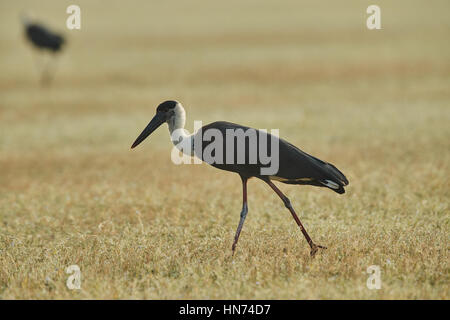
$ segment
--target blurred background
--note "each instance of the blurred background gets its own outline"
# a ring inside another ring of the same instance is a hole
[[[62,1],[19,1],[0,3],[0,298],[360,298],[448,298],[448,221],[450,126],[450,25],[448,1],[234,1]],[[249,187],[249,213],[233,266],[229,260],[232,237],[239,219],[241,192],[238,176],[203,165],[175,166],[170,160],[171,143],[165,128],[159,130],[139,148],[130,152],[130,145],[154,114],[157,104],[168,99],[180,100],[187,112],[187,129],[192,132],[194,119],[207,123],[221,119],[257,128],[280,129],[280,136],[309,153],[334,164],[346,174],[351,184],[343,196],[317,188],[280,185],[292,200],[311,236],[330,248],[310,265],[306,243],[284,207],[265,185],[251,180]],[[20,12],[29,11],[34,18],[66,38],[66,45],[56,59],[57,67],[51,85],[41,86],[38,65],[44,57],[26,42]],[[69,291],[65,286],[65,268],[72,263],[80,265],[84,278],[81,291]],[[370,291],[365,287],[366,267],[375,264],[383,266],[383,290]],[[81,30],[66,29],[67,7],[73,3],[81,7]],[[367,7],[372,4],[380,5],[382,30],[367,30]]]

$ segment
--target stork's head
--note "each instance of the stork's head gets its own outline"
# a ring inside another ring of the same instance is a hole
[[[23,25],[27,26],[31,24],[33,24],[32,23],[34,19],[33,17],[29,12],[25,11],[21,11],[19,16],[21,21]]]
[[[138,145],[144,140],[153,132],[165,122],[167,122],[169,126],[169,129],[171,132],[176,129],[183,128],[185,123],[185,112],[183,106],[179,102],[172,100],[168,100],[158,105],[156,112],[156,114],[146,127],[138,137],[135,141],[131,147],[132,149]]]

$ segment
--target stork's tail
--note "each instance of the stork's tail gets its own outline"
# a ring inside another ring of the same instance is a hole
[[[346,193],[345,192],[344,186],[348,185],[348,181],[344,174],[340,171],[333,165],[329,163],[325,163],[322,167],[328,176],[327,179],[321,180],[320,179],[320,183],[334,191],[340,194]]]

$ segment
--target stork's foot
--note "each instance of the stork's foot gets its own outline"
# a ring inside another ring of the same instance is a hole
[[[327,249],[327,247],[319,245],[317,245],[313,243],[311,247],[311,251],[310,253],[311,257],[314,257],[317,252],[319,248],[322,249]]]
[[[234,256],[236,247],[236,243],[233,243],[232,248],[232,256]]]

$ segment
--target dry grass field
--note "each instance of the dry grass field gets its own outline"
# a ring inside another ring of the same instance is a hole
[[[76,1],[81,8],[81,30],[69,31],[65,26],[67,1],[1,1],[0,8],[0,299],[449,299],[450,94],[450,1],[440,1],[226,1]],[[187,110],[187,130],[192,131],[194,119],[207,123],[223,119],[258,128],[278,128],[281,136],[311,154],[335,164],[351,181],[344,196],[321,188],[277,184],[289,197],[314,241],[329,247],[311,260],[306,241],[283,204],[267,185],[254,179],[249,182],[249,211],[235,256],[231,258],[231,246],[241,207],[241,188],[239,176],[204,165],[174,165],[170,159],[171,146],[166,124],[134,151],[129,146],[152,117],[158,104],[166,99],[178,99]],[[24,40],[18,13],[24,8],[67,37],[65,52],[58,58],[55,79],[50,87],[40,87],[36,65],[37,55]],[[366,29],[366,7],[372,3],[381,6],[382,30]],[[380,291],[366,288],[367,266],[380,265],[382,285]],[[74,264],[81,266],[81,290],[68,290],[66,268]]]

